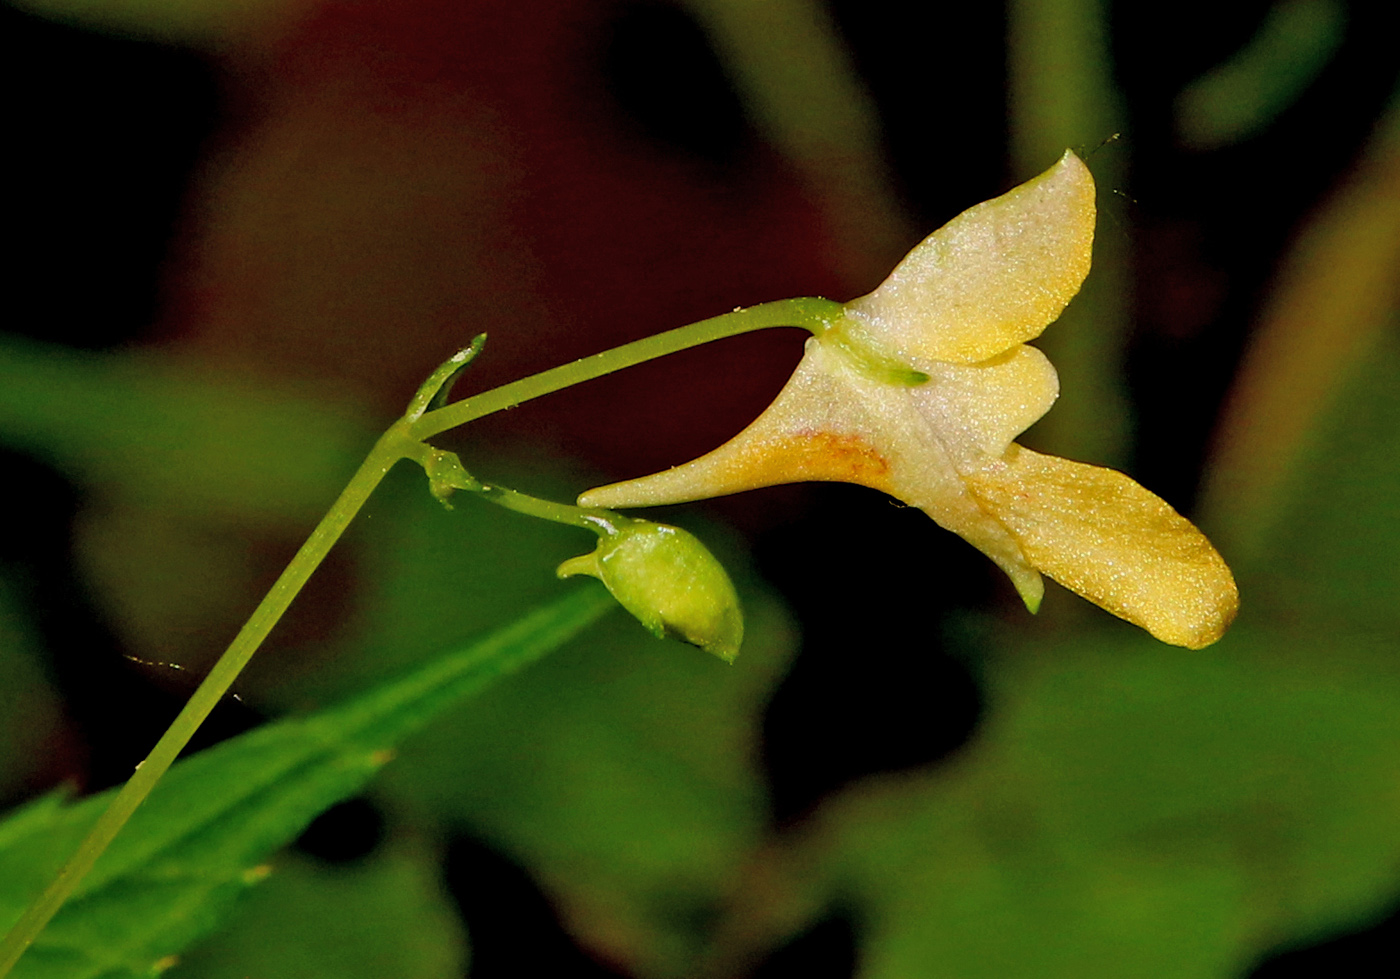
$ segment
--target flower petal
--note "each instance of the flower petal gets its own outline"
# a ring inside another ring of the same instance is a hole
[[[666,505],[732,494],[762,487],[806,481],[840,481],[857,483],[889,492],[892,460],[885,436],[893,398],[901,389],[864,380],[842,362],[841,356],[810,339],[804,357],[774,402],[751,424],[727,443],[698,459],[656,474],[589,490],[578,497],[581,506],[613,508]]]
[[[1003,460],[967,477],[970,490],[1010,530],[1033,565],[1067,587],[1117,615],[1143,627],[1163,642],[1199,649],[1219,639],[1239,608],[1235,582],[1222,558],[1202,533],[1162,500],[1119,472],[1037,453],[1013,444]]]
[[[971,365],[916,361],[916,365],[931,378],[928,383],[907,389],[910,398],[940,438],[960,472],[983,466],[989,457],[1000,458],[1011,442],[1050,409],[1059,393],[1057,372],[1042,352],[1030,346],[1018,345],[991,360]]]
[[[924,511],[941,526],[967,539],[1007,572],[1029,608],[1037,608],[1043,588],[1040,577],[1011,535],[969,492],[939,432],[924,415],[912,394],[939,381],[917,388],[880,382],[852,367],[841,351],[813,338],[796,371],[772,405],[747,428],[719,448],[691,462],[656,474],[585,491],[577,500],[581,506],[619,508],[673,504],[741,492],[767,486],[806,481],[843,481],[878,489]],[[963,418],[977,411],[967,400],[988,394],[987,383],[1029,376],[1045,378],[1039,354],[1029,354],[989,368],[977,379],[960,378],[944,409]],[[971,368],[956,368],[964,374],[977,372]]]
[[[1039,335],[1056,318],[1079,289],[1090,267],[1095,217],[1095,189],[1092,176],[1079,158],[1067,150],[1059,162],[1041,175],[992,200],[966,210],[919,244],[875,291],[846,305],[848,314],[858,317],[872,334],[904,356],[960,363],[984,361]]]

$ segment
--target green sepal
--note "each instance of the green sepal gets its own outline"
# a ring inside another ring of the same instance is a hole
[[[421,462],[429,481],[429,490],[432,496],[450,510],[454,508],[449,501],[455,490],[465,490],[475,492],[483,492],[483,485],[463,467],[457,454],[426,446]]]

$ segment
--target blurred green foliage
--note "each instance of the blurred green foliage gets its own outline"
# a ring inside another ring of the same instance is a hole
[[[1303,93],[1325,67],[1342,42],[1347,18],[1346,5],[1340,0],[1280,0],[1272,6],[1254,38],[1227,61],[1206,73],[1181,92],[1176,105],[1178,130],[1188,144],[1205,149],[1228,145],[1258,134]]]
[[[21,977],[116,977],[148,975],[219,921],[240,893],[267,876],[260,864],[270,852],[292,840],[320,811],[357,792],[393,757],[393,745],[447,706],[552,650],[612,607],[596,589],[580,591],[471,646],[460,648],[397,680],[317,715],[269,724],[174,767],[12,973]],[[59,794],[50,794],[10,815],[0,826],[0,917],[8,928],[64,862],[111,797],[110,791],[65,807]]]
[[[304,391],[279,390],[255,378],[213,373],[193,362],[140,354],[102,358],[7,338],[0,342],[0,429],[7,445],[31,452],[82,484],[144,506],[189,512],[208,522],[230,520],[300,526],[324,510],[326,489],[343,484],[373,441],[372,430],[346,407]]]
[[[862,975],[1229,976],[1278,943],[1316,937],[1372,914],[1395,897],[1400,838],[1395,786],[1400,783],[1400,677],[1386,645],[1353,639],[1345,656],[1336,656],[1334,641],[1309,640],[1243,623],[1208,653],[1184,659],[1133,635],[1087,633],[1059,645],[1022,644],[992,671],[995,707],[977,743],[942,771],[874,781],[829,802],[813,826],[781,855],[791,887],[787,935],[834,909],[855,913],[865,932]]]
[[[856,782],[789,827],[773,828],[757,759],[760,717],[798,642],[782,604],[747,573],[738,574],[750,635],[735,667],[649,636],[623,615],[610,615],[566,645],[561,639],[610,607],[598,588],[555,604],[551,655],[449,707],[450,688],[420,682],[459,660],[464,642],[506,627],[563,592],[550,570],[587,538],[463,499],[450,514],[429,499],[421,475],[406,467],[383,486],[345,543],[349,573],[330,628],[290,630],[243,682],[243,698],[282,719],[180,764],[17,974],[62,977],[145,974],[202,936],[172,976],[450,976],[465,968],[466,940],[435,875],[442,838],[458,831],[485,841],[527,868],[584,946],[641,976],[740,971],[834,913],[854,919],[861,976],[1234,976],[1271,949],[1367,923],[1400,895],[1400,611],[1400,348],[1384,183],[1355,207],[1385,226],[1360,247],[1388,285],[1344,357],[1298,357],[1326,374],[1314,399],[1281,371],[1261,383],[1307,409],[1281,429],[1233,431],[1285,467],[1268,506],[1251,492],[1212,501],[1213,519],[1267,511],[1267,528],[1239,564],[1243,617],[1223,642],[1200,654],[1167,649],[1091,613],[1034,630],[999,627],[963,652],[978,661],[991,705],[974,740],[944,764]],[[156,352],[95,356],[9,341],[0,344],[0,442],[44,459],[88,492],[76,547],[105,612],[124,637],[177,658],[202,644],[202,624],[243,600],[245,537],[289,533],[313,520],[373,438],[355,410]],[[694,3],[776,142],[827,190],[853,179],[875,219],[859,233],[874,250],[900,235],[873,146],[878,128],[821,12],[787,3],[763,23],[741,3]],[[1016,0],[1010,11],[1012,157],[1028,173],[1070,145],[1089,150],[1128,120],[1113,82],[1110,5],[1092,0]],[[1345,35],[1348,6],[1328,0],[1283,0],[1262,18],[1252,41],[1179,93],[1176,127],[1196,149],[1239,145],[1267,130],[1320,77]],[[1106,232],[1085,301],[1047,336],[1068,387],[1057,425],[1037,437],[1101,462],[1125,452],[1132,424],[1121,411],[1121,352],[1127,331],[1129,230]],[[0,793],[32,786],[63,717],[18,579],[0,568]],[[105,795],[71,804],[49,794],[0,821],[0,923],[11,920],[71,847]],[[25,1],[54,14],[218,48],[282,4]],[[406,738],[370,790],[391,819],[390,842],[359,864],[331,867],[278,850],[323,807],[365,787],[400,734]],[[560,462],[485,456],[467,462],[484,476],[559,497],[586,483]],[[1346,297],[1354,252],[1301,249],[1293,260]],[[746,567],[742,546],[716,527],[694,527],[734,570]],[[1105,189],[1126,194],[1131,173],[1110,154],[1092,161]],[[808,44],[832,78],[774,68]],[[1299,329],[1342,336],[1327,308],[1309,306]],[[407,675],[440,714],[398,702]],[[860,225],[845,201],[828,202],[838,224]]]
[[[4,568],[0,567],[0,723],[0,796],[10,795],[21,789],[41,768],[46,751],[58,735],[61,708],[59,699],[42,670],[40,645],[33,633],[25,610]]]
[[[272,876],[253,890],[217,936],[205,942],[166,973],[171,979],[242,979],[249,976],[278,976],[294,979],[372,979],[389,976],[405,979],[451,979],[464,975],[468,959],[465,936],[438,879],[438,854],[431,847],[402,840],[362,863],[328,868],[304,857],[289,855],[279,860]]]
[[[1339,385],[1339,395],[1320,421],[1319,429],[1287,483],[1287,504],[1257,563],[1255,601],[1272,612],[1273,621],[1312,631],[1344,630],[1346,634],[1393,639],[1400,631],[1400,560],[1400,497],[1400,328],[1400,317],[1393,313],[1363,359]]]

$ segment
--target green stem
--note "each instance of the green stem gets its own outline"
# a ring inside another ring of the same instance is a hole
[[[425,462],[423,440],[464,423],[587,380],[717,339],[772,327],[799,326],[819,335],[839,318],[842,306],[829,300],[810,298],[779,301],[734,311],[594,355],[425,413],[440,391],[480,349],[482,337],[439,368],[418,391],[405,414],[377,442],[359,469],[160,740],[94,824],[72,857],[0,942],[0,977],[4,978],[72,893],[220,701],[376,487],[397,461],[407,458]],[[511,509],[605,533],[611,532],[595,511],[545,501],[503,488],[478,485],[470,488]]]
[[[842,306],[832,301],[818,298],[799,298],[772,302],[738,310],[659,334],[557,367],[426,413],[410,424],[408,430],[413,438],[423,440],[465,423],[538,397],[641,363],[722,338],[779,326],[803,327],[818,335],[841,315]]]
[[[615,533],[618,523],[627,523],[630,519],[603,509],[580,507],[542,499],[502,486],[485,485],[474,491],[485,499],[516,512],[558,523],[589,529],[603,537]]]
[[[0,977],[5,975],[68,898],[222,698],[377,485],[395,463],[406,456],[406,441],[401,426],[395,425],[380,439],[348,484],[160,740],[91,828],[79,847],[52,882],[0,942]]]
[[[461,463],[456,453],[445,451],[422,442],[413,442],[409,448],[410,457],[422,466],[429,479],[430,492],[451,510],[449,499],[455,491],[470,492],[505,508],[544,520],[591,530],[600,536],[609,536],[615,533],[618,525],[630,522],[630,518],[600,508],[586,508],[554,502],[522,493],[504,486],[484,483],[470,474]],[[405,421],[413,421],[412,407]]]

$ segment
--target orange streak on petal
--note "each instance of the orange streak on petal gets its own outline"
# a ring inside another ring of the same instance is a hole
[[[620,508],[671,504],[731,494],[775,485],[811,481],[853,482],[891,493],[890,462],[859,435],[811,430],[754,436],[750,430],[705,456],[684,465],[646,477],[589,490],[578,498],[581,505]]]
[[[821,431],[794,432],[785,442],[770,446],[762,467],[781,474],[783,482],[808,481],[838,481],[856,483],[888,492],[891,463],[859,435]]]

